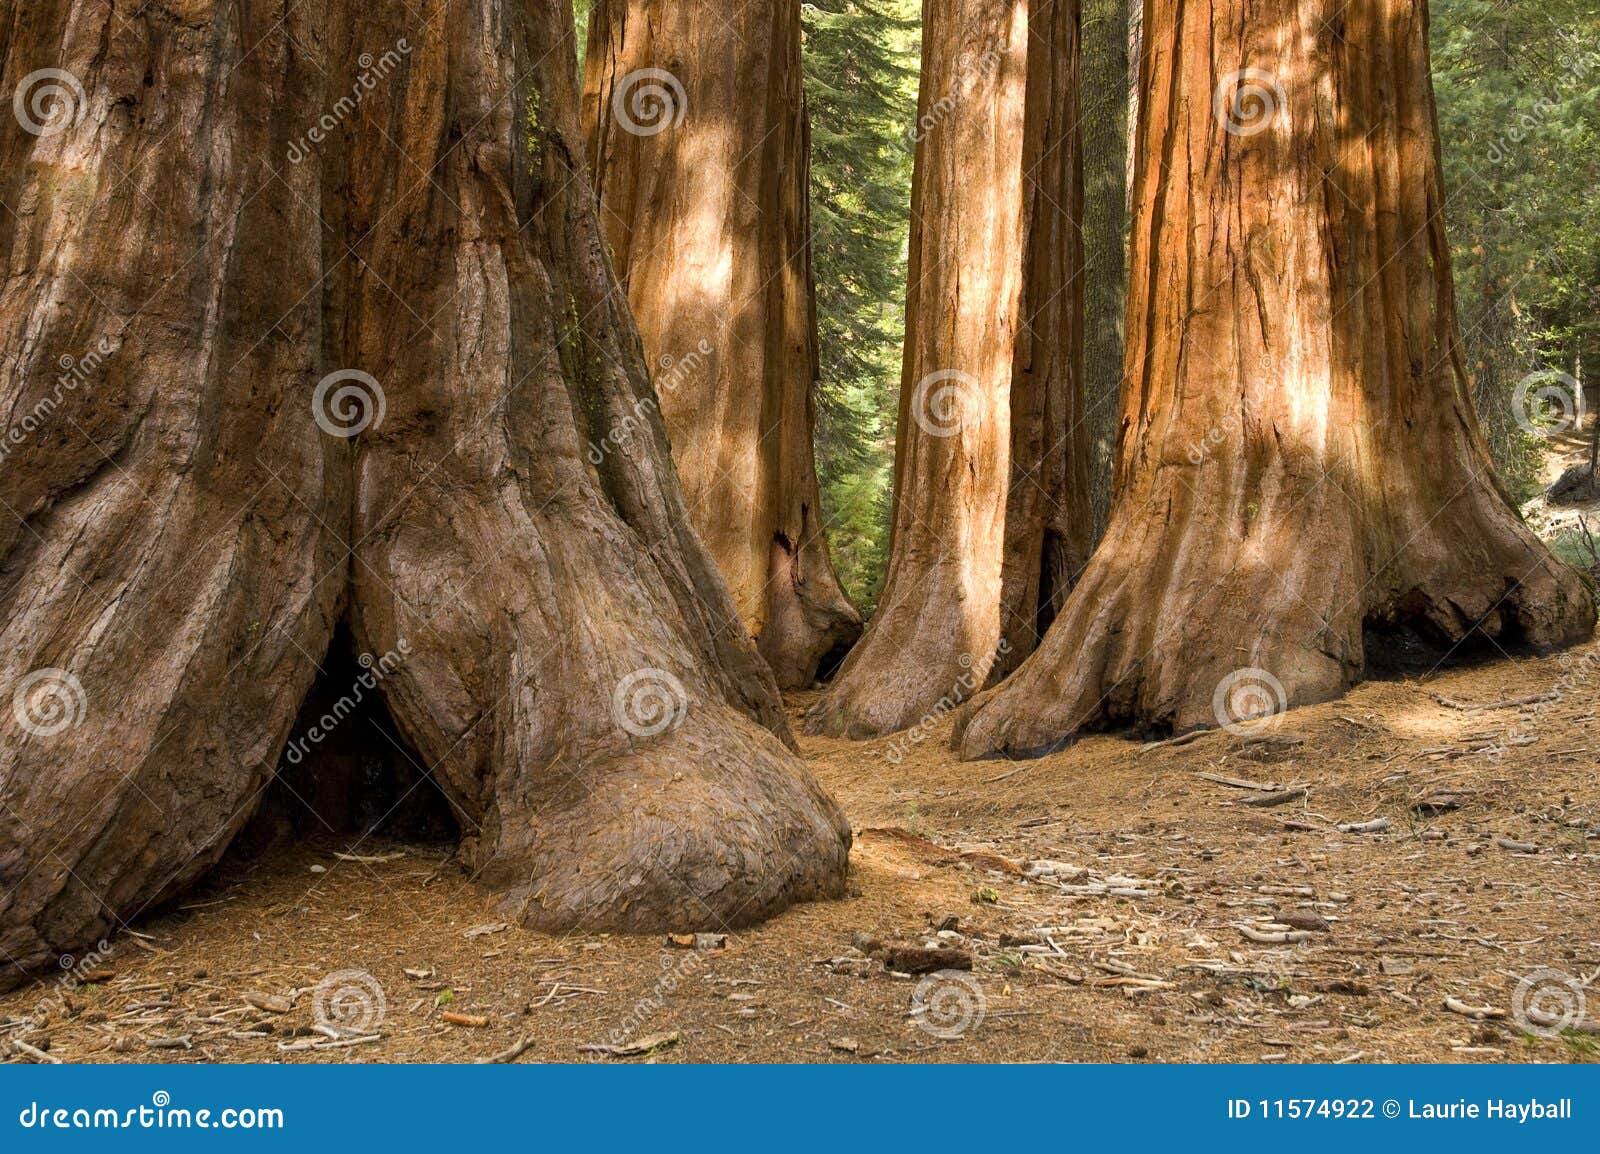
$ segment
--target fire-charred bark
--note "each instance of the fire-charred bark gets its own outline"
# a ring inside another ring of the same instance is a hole
[[[0,483],[0,680],[13,698],[0,720],[0,953],[27,969],[188,886],[215,861],[254,808],[340,619],[367,651],[404,656],[383,669],[382,692],[400,732],[426,762],[468,828],[466,859],[506,907],[534,926],[636,929],[741,923],[841,887],[849,833],[840,813],[789,751],[777,693],[685,513],[625,302],[609,277],[581,157],[570,8],[557,0],[265,10],[233,0],[131,8],[42,0],[0,29],[5,92],[59,71],[29,126],[0,125],[0,246],[9,274],[0,295],[0,412],[9,426]],[[585,450],[625,420],[639,431],[595,466]]]
[[[855,641],[862,624],[834,574],[824,533],[813,454],[813,389],[819,369],[809,233],[809,139],[801,75],[800,0],[760,0],[733,6],[653,0],[601,0],[591,13],[583,117],[605,235],[640,329],[691,516],[730,585],[736,606],[783,687],[809,687],[825,654]]]
[[[1369,668],[1373,643],[1423,643],[1439,659],[1473,640],[1551,648],[1588,637],[1596,616],[1589,588],[1524,527],[1495,477],[1470,403],[1455,318],[1423,0],[1257,5],[1228,0],[1201,6],[1146,2],[1124,402],[1116,505],[1108,535],[1043,645],[1009,682],[975,703],[957,730],[964,756],[1038,754],[1084,730],[1131,724],[1162,731],[1230,723],[1340,694]]]
[[[1068,0],[959,0],[925,6],[904,368],[899,412],[891,563],[879,610],[828,693],[807,716],[810,731],[861,738],[897,731],[969,695],[1031,652],[1085,559],[1091,530],[1081,376],[1081,160],[1077,118],[1078,5]]]

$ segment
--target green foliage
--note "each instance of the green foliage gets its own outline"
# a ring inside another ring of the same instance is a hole
[[[1081,19],[1080,112],[1085,197],[1083,225],[1085,267],[1083,279],[1085,416],[1090,444],[1090,497],[1096,541],[1103,533],[1109,517],[1123,366],[1124,318],[1127,284],[1126,254],[1129,85],[1129,0],[1084,0]]]
[[[1600,4],[1593,0],[1432,0],[1432,54],[1445,174],[1445,211],[1467,364],[1496,465],[1518,501],[1536,493],[1544,443],[1519,427],[1514,401],[1517,385],[1531,372],[1549,366],[1591,382],[1600,376],[1600,33]],[[833,558],[847,590],[865,613],[875,608],[887,566],[913,155],[907,135],[914,123],[920,47],[921,0],[809,0],[803,6],[805,83],[812,130],[812,234],[821,358],[817,403],[817,463]],[[1119,6],[1094,0],[1085,8],[1085,112],[1092,208],[1100,174],[1115,195],[1126,90],[1122,80],[1126,29]],[[1108,199],[1103,213],[1090,213],[1090,249],[1104,261],[1106,292],[1120,291],[1110,274],[1120,241],[1121,218]],[[575,0],[580,61],[592,0]],[[1113,385],[1118,374],[1114,350],[1099,356]],[[1102,408],[1114,417],[1115,401],[1100,397]],[[1094,312],[1116,318],[1115,305]]]
[[[590,13],[594,0],[574,0],[574,14],[576,31],[577,53],[580,75],[582,70],[587,44],[587,31]]]
[[[1433,0],[1433,63],[1445,172],[1446,210],[1464,341],[1475,396],[1500,472],[1519,501],[1536,493],[1543,444],[1517,426],[1514,396],[1519,381],[1546,366],[1593,380],[1600,371],[1600,108],[1600,6],[1589,0]]]
[[[1561,533],[1550,543],[1553,550],[1559,558],[1583,572],[1600,573],[1600,550],[1593,536],[1582,527]]]
[[[907,136],[915,117],[921,10],[917,0],[815,0],[803,6],[805,83],[812,135],[811,212],[821,365],[817,396],[817,459],[832,554],[845,588],[865,613],[875,607],[887,565],[895,419],[899,382],[913,153]]]

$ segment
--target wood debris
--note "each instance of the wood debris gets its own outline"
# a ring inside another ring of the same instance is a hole
[[[1445,998],[1444,1006],[1448,1011],[1476,1020],[1498,1020],[1507,1018],[1507,1012],[1497,1008],[1486,1006],[1472,1006],[1453,996]]]
[[[275,1014],[284,1014],[290,1012],[292,1008],[292,1004],[288,999],[253,991],[246,993],[243,997],[244,1001],[253,1007],[264,1012]]]
[[[1237,927],[1245,938],[1253,942],[1264,944],[1299,944],[1310,940],[1314,936],[1311,932],[1269,923],[1264,929],[1242,923]]]
[[[672,1032],[649,1036],[635,1041],[619,1044],[592,1044],[580,1045],[576,1047],[577,1052],[595,1054],[611,1057],[628,1057],[641,1056],[672,1047],[681,1042],[681,1035],[677,1030]]]
[[[1368,821],[1339,824],[1336,828],[1343,833],[1375,834],[1389,831],[1393,825],[1389,818],[1377,818]]]
[[[10,1044],[15,1050],[34,1059],[37,1063],[48,1064],[63,1064],[63,1060],[59,1057],[19,1039],[13,1039]]]
[[[1243,799],[1241,804],[1257,808],[1271,808],[1291,803],[1306,798],[1309,791],[1303,787],[1283,789],[1272,793],[1253,796]]]
[[[534,1046],[534,1040],[531,1036],[522,1039],[505,1049],[485,1057],[477,1059],[475,1064],[510,1064]]]

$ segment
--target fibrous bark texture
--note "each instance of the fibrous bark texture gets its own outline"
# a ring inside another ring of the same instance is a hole
[[[730,7],[659,0],[600,0],[591,13],[583,117],[605,236],[638,323],[691,516],[732,589],[736,606],[783,688],[810,686],[824,656],[855,641],[862,623],[837,580],[827,548],[813,455],[813,390],[819,369],[809,231],[809,139],[800,64],[800,0],[755,0]]]
[[[658,420],[637,417],[651,392],[626,304],[609,276],[581,157],[570,7],[552,0],[263,8],[234,0],[157,5],[41,0],[0,14],[0,80],[8,93],[48,67],[58,74],[27,125],[0,125],[0,244],[8,274],[0,293],[0,416],[8,425],[0,484],[0,682],[13,697],[0,726],[0,957],[27,970],[185,887],[212,865],[253,810],[340,619],[364,650],[387,654],[381,688],[397,726],[463,817],[470,866],[526,924],[630,929],[735,924],[842,887],[849,833],[841,814],[790,751],[776,690],[686,516]],[[594,465],[585,447],[630,418],[640,431]]]
[[[878,613],[806,724],[814,732],[864,739],[903,729],[962,700],[1031,652],[1087,556],[1089,536],[1087,444],[1081,388],[1081,164],[1077,117],[1078,9],[1075,0],[932,0],[925,4],[904,366],[898,423],[891,563]]]
[[[1162,731],[1232,723],[1337,695],[1366,672],[1378,646],[1420,647],[1437,660],[1474,639],[1546,648],[1575,643],[1593,631],[1592,594],[1575,571],[1554,559],[1521,522],[1493,474],[1468,396],[1455,318],[1423,0],[1260,5],[1233,0],[1198,6],[1151,0],[1145,5],[1126,378],[1115,509],[1107,537],[1044,643],[1009,682],[971,705],[957,732],[964,756],[1027,755],[1056,747],[1082,730],[1132,724]]]

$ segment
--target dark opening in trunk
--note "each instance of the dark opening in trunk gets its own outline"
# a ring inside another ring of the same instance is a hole
[[[348,629],[341,625],[299,714],[262,805],[241,837],[244,848],[263,849],[288,835],[303,837],[365,835],[423,843],[453,843],[460,838],[460,824],[447,798],[429,774],[427,765],[401,737],[384,703],[381,690],[389,656],[358,653]]]

